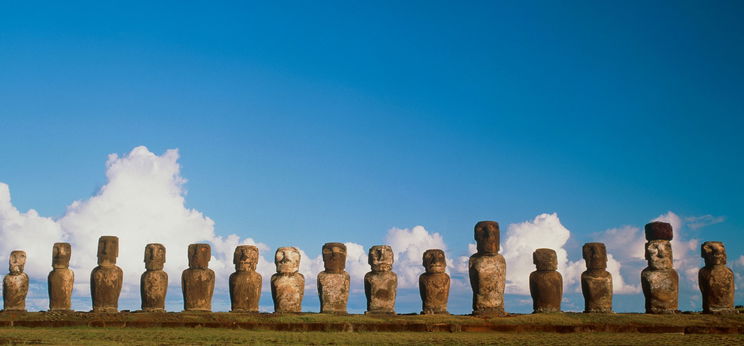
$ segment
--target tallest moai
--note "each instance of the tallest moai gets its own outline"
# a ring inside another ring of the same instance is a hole
[[[641,274],[641,280],[645,301],[646,313],[662,314],[663,313],[673,313],[677,311],[678,307],[678,283],[679,279],[678,274],[673,268],[673,258],[671,242],[673,235],[673,231],[672,226],[668,223],[656,221],[645,225],[645,234],[647,242],[645,245],[645,257],[648,262],[648,267],[643,270]]]
[[[474,230],[474,237],[477,243],[477,253],[472,255],[469,260],[469,275],[473,296],[472,306],[474,315],[504,315],[504,299],[506,264],[504,257],[498,253],[500,248],[500,236],[499,223],[492,221],[481,221],[476,224]]]

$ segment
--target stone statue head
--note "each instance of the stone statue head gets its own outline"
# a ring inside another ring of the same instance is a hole
[[[475,225],[474,232],[474,236],[477,243],[477,252],[480,254],[497,254],[500,248],[500,236],[499,223],[492,221],[480,221]]]
[[[25,251],[15,250],[11,252],[9,260],[9,270],[11,274],[19,274],[23,272],[26,261],[26,255]]]
[[[653,240],[646,243],[645,248],[645,258],[648,262],[649,267],[653,269],[672,269],[673,265],[673,257],[671,243],[667,240]]]
[[[55,243],[53,246],[52,260],[52,264],[53,268],[63,269],[68,268],[71,256],[71,245],[68,243]]]
[[[370,264],[372,271],[376,272],[380,272],[391,271],[394,261],[394,254],[391,247],[387,245],[377,245],[370,248],[368,256],[368,263]]]
[[[257,247],[252,245],[241,245],[236,247],[234,252],[233,261],[236,271],[255,271],[257,264],[259,255],[259,251]]]
[[[114,236],[100,236],[98,243],[98,265],[103,266],[113,266],[116,262],[118,255],[118,249],[119,241],[118,237]]]
[[[727,257],[725,247],[722,242],[714,241],[705,241],[701,246],[701,256],[704,258],[706,266],[721,265],[725,265],[727,262]]]
[[[446,263],[445,254],[443,250],[439,249],[429,249],[424,252],[423,257],[423,265],[426,269],[426,273],[444,273],[446,268]]]
[[[164,264],[166,260],[166,251],[165,247],[161,244],[157,243],[151,243],[146,245],[144,255],[144,260],[145,266],[147,270],[161,270],[164,268]]]
[[[552,249],[543,248],[539,248],[534,251],[533,256],[533,264],[535,264],[538,271],[553,271],[557,270],[557,257],[556,252]]]
[[[208,264],[211,258],[211,246],[208,244],[198,243],[200,244],[190,244],[188,248],[188,252],[189,266],[190,269],[208,269]]]
[[[673,238],[673,230],[671,224],[664,222],[659,221],[655,221],[645,225],[645,235],[647,241],[656,240],[666,240],[671,241]]]
[[[588,269],[607,269],[607,259],[606,248],[604,243],[585,243],[582,249],[583,255],[586,265]]]
[[[298,272],[300,265],[301,256],[299,250],[295,247],[281,247],[277,249],[275,255],[275,259],[276,269],[278,273],[293,273]]]
[[[345,267],[347,252],[346,246],[342,243],[330,242],[332,243],[325,243],[322,248],[322,256],[324,263],[324,267],[326,272],[335,273],[340,273],[344,271]]]

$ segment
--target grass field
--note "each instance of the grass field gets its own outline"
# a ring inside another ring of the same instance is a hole
[[[331,315],[314,313],[292,314],[176,313],[128,313],[100,314],[90,313],[2,312],[0,319],[0,344],[28,344],[91,345],[124,344],[136,345],[205,344],[225,345],[234,344],[309,344],[319,345],[338,344],[401,344],[414,345],[447,344],[481,345],[486,344],[517,345],[599,345],[691,344],[744,345],[744,314],[726,315],[708,315],[693,313],[667,315],[558,313],[554,314],[514,314],[504,317],[484,318],[458,315],[432,316],[410,315],[385,316],[349,315]],[[495,326],[502,329],[488,329]]]
[[[116,345],[120,344],[143,345],[195,344],[200,345],[262,344],[328,345],[360,344],[389,345],[396,344],[419,345],[443,344],[481,345],[488,344],[511,345],[554,345],[558,344],[577,345],[638,345],[649,344],[664,345],[679,344],[700,345],[705,344],[726,345],[744,345],[744,335],[689,335],[667,334],[617,333],[575,333],[571,334],[541,333],[418,333],[409,332],[389,333],[373,333],[275,332],[199,328],[151,328],[145,329],[80,327],[82,328],[0,328],[0,344],[44,344],[67,345]]]

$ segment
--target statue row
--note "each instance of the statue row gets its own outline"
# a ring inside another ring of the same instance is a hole
[[[469,274],[473,295],[473,315],[503,315],[506,263],[499,253],[500,234],[498,223],[491,221],[481,221],[474,228],[477,252],[469,258]],[[640,273],[647,313],[674,313],[678,307],[678,274],[673,268],[671,241],[673,236],[671,224],[653,221],[645,226],[645,256],[649,265]],[[723,242],[708,242],[702,243],[701,254],[706,264],[699,272],[699,284],[703,299],[703,313],[734,313],[734,278],[732,270],[726,266],[726,254]],[[124,272],[115,264],[118,253],[118,237],[102,236],[98,244],[98,265],[91,273],[90,286],[94,312],[117,312]],[[321,250],[325,269],[316,277],[321,313],[346,313],[351,276],[345,271],[346,247],[341,243],[326,243]],[[368,313],[393,314],[397,288],[397,276],[392,270],[394,255],[390,246],[378,245],[369,249],[368,261],[372,269],[363,277]],[[256,271],[259,250],[253,245],[242,245],[235,248],[233,260],[236,271],[228,278],[232,312],[258,312],[263,277]],[[586,243],[582,250],[587,269],[581,276],[581,285],[585,303],[585,312],[612,313],[612,276],[607,270],[607,255],[604,243]],[[189,268],[183,271],[181,280],[185,311],[210,311],[216,275],[208,266],[212,251],[208,244],[190,244],[188,250]],[[271,277],[271,289],[275,312],[300,312],[304,293],[304,276],[299,273],[300,253],[296,247],[280,247],[275,254],[276,273]],[[537,270],[530,274],[529,283],[535,313],[560,311],[563,291],[562,275],[557,271],[557,258],[555,250],[542,248],[534,251],[532,258]],[[450,283],[444,251],[431,248],[423,253],[424,273],[419,276],[419,288],[422,301],[422,314],[442,314],[447,312]],[[147,244],[144,259],[146,270],[141,277],[140,286],[142,311],[164,311],[168,280],[164,267],[166,250],[162,244]],[[51,311],[70,311],[74,273],[69,268],[71,249],[70,243],[55,243],[53,249],[53,269],[48,275],[49,306]],[[10,258],[10,272],[3,280],[4,310],[25,310],[25,299],[28,289],[28,277],[23,271],[25,251],[12,251]]]

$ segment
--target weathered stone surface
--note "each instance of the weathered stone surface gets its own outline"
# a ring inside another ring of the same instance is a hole
[[[144,261],[146,270],[141,276],[140,286],[141,300],[141,308],[143,311],[156,312],[165,312],[165,301],[168,285],[168,274],[163,270],[166,259],[166,249],[162,244],[156,243],[146,244],[144,255]]]
[[[736,313],[734,306],[734,296],[735,292],[734,275],[732,270],[726,266],[727,260],[727,256],[724,243],[715,241],[706,241],[701,246],[701,255],[705,261],[705,266],[699,270],[699,286],[702,294],[703,306],[703,313],[721,314],[728,313]]]
[[[612,298],[613,292],[612,275],[606,270],[607,264],[606,246],[602,243],[586,243],[583,247],[583,256],[587,266],[587,270],[581,274],[581,285],[585,303],[585,313],[608,313],[612,312]]]
[[[656,314],[665,313],[673,313],[677,311],[678,305],[678,273],[672,268],[673,259],[671,243],[667,240],[650,240],[645,245],[645,257],[648,262],[648,267],[643,270],[641,274],[641,282],[645,299],[645,303],[646,313],[652,313]]]
[[[555,250],[542,248],[536,250],[533,254],[533,262],[536,266],[537,270],[531,273],[529,279],[530,291],[533,301],[533,307],[534,313],[556,312],[560,312],[563,289],[562,275],[557,271],[557,258]]]
[[[671,224],[664,222],[659,221],[655,221],[645,225],[645,235],[647,241],[656,240],[666,240],[671,241],[673,238],[673,230]]]
[[[504,315],[504,298],[506,267],[505,259],[498,253],[500,246],[500,236],[498,223],[491,221],[482,221],[475,224],[474,235],[477,245],[477,253],[471,256],[469,260],[469,275],[473,296],[472,306],[474,315]]]
[[[350,275],[345,271],[346,256],[347,252],[346,247],[343,243],[327,243],[323,245],[322,254],[325,270],[317,275],[317,286],[320,303],[320,313],[346,313],[349,294],[350,282]]]
[[[258,312],[262,285],[262,276],[256,272],[256,268],[259,256],[259,251],[257,247],[252,245],[242,245],[236,247],[234,254],[233,261],[236,271],[229,278],[229,286],[232,312]]]
[[[103,236],[99,238],[98,247],[98,266],[92,270],[90,278],[92,303],[94,312],[118,312],[118,299],[121,291],[123,280],[123,271],[119,267],[115,265],[118,254],[118,237],[114,236]]]
[[[445,253],[439,249],[429,249],[424,252],[423,257],[423,262],[426,272],[420,275],[419,280],[419,288],[422,301],[422,314],[448,314],[447,308],[450,285],[450,279],[449,275],[445,273],[446,265]]]
[[[272,275],[271,282],[272,296],[276,313],[297,312],[301,312],[305,281],[303,275],[298,272],[301,258],[299,250],[294,247],[280,247],[275,254],[275,262],[277,270],[276,274]]]
[[[9,274],[4,277],[3,284],[4,311],[26,311],[25,304],[25,300],[28,292],[29,282],[28,276],[23,272],[26,261],[26,253],[23,251],[16,250],[11,252],[9,260]]]
[[[53,244],[52,261],[53,270],[49,273],[48,278],[49,311],[71,311],[71,298],[74,281],[74,275],[73,271],[69,269],[69,263],[71,256],[71,245],[68,243],[57,243]]]
[[[208,268],[208,264],[211,258],[211,248],[209,244],[190,244],[188,248],[189,268],[182,272],[182,289],[184,301],[184,311],[211,311],[211,306],[215,283],[215,272]]]
[[[367,314],[395,314],[394,308],[397,291],[397,275],[391,270],[394,262],[394,254],[391,247],[386,245],[378,245],[370,248],[368,255],[368,261],[372,270],[365,274],[364,281],[365,293],[367,301]]]

